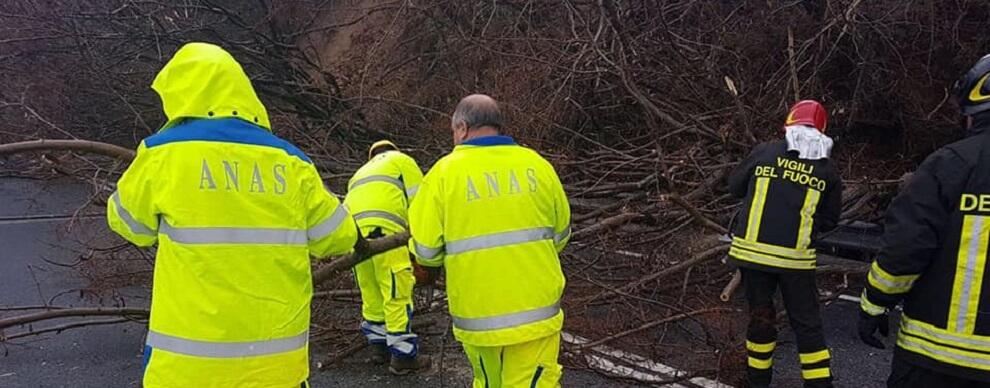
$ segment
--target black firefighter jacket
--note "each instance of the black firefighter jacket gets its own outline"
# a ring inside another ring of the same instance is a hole
[[[922,163],[906,186],[893,201],[886,213],[883,247],[869,274],[861,305],[865,312],[876,315],[904,300],[903,312],[897,343],[897,355],[914,364],[966,378],[990,382],[990,275],[987,264],[988,242],[990,238],[990,130],[984,130],[970,137],[944,147],[931,155]]]
[[[788,151],[786,139],[758,145],[736,169],[728,179],[730,193],[745,200],[732,228],[733,237],[729,256],[736,265],[760,270],[776,272],[813,271],[817,265],[813,242],[818,234],[835,228],[840,214],[842,185],[841,178],[828,159],[811,160],[799,159],[797,151]]]

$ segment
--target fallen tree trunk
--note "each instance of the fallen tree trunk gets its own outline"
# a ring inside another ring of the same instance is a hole
[[[410,237],[409,232],[404,232],[378,239],[368,240],[368,248],[363,252],[354,252],[340,256],[331,257],[328,264],[321,267],[312,273],[314,286],[323,282],[331,278],[338,273],[351,268],[355,265],[376,255],[405,245]]]
[[[51,319],[56,319],[70,317],[93,316],[120,316],[131,317],[136,319],[147,318],[150,310],[139,308],[64,308],[6,318],[0,320],[0,330],[11,327]]]
[[[8,155],[26,152],[43,151],[75,151],[91,153],[115,158],[129,162],[133,160],[135,156],[135,151],[108,143],[84,140],[63,140],[42,139],[30,141],[20,142],[4,144],[0,144],[0,155]]]

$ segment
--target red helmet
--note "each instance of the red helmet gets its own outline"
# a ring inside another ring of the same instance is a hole
[[[818,102],[813,100],[803,100],[798,102],[791,107],[785,123],[785,127],[799,124],[813,127],[825,134],[827,125],[827,112],[823,106]]]

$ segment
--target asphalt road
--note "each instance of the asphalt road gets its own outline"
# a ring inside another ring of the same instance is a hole
[[[823,323],[832,359],[832,369],[836,387],[877,388],[886,387],[886,381],[889,371],[896,328],[896,319],[892,319],[891,327],[892,333],[885,341],[887,350],[878,350],[861,343],[856,335],[856,320],[859,308],[857,304],[847,301],[839,300],[823,308]],[[793,332],[786,326],[779,335],[777,348],[774,355],[774,387],[801,387],[800,369]]]
[[[74,290],[85,289],[91,282],[74,270],[50,264],[54,262],[70,263],[80,256],[78,241],[96,238],[107,232],[102,218],[84,220],[74,224],[58,221],[11,222],[3,219],[15,216],[61,214],[73,213],[89,192],[83,185],[0,178],[0,307],[44,304],[53,299],[55,305],[88,306],[122,303],[133,306],[147,306],[147,288],[118,289],[113,300],[92,298]],[[142,324],[128,323],[71,330],[59,334],[24,338],[0,343],[0,387],[140,387],[142,345],[146,329]],[[469,387],[470,369],[460,347],[447,333],[427,336],[422,345],[423,352],[434,355],[435,367],[430,371],[416,376],[394,377],[384,367],[364,363],[365,351],[321,370],[315,367],[317,362],[325,359],[328,349],[314,344],[311,358],[314,365],[311,382],[314,387]],[[890,363],[890,351],[877,351],[860,344],[854,337],[856,304],[838,301],[823,308],[826,333],[833,355],[833,370],[838,387],[883,387]],[[778,348],[775,354],[775,387],[800,387],[801,383],[793,335],[786,326],[781,331]],[[564,387],[620,387],[629,385],[584,371],[566,370],[563,383]],[[21,332],[21,328],[6,331],[7,335]]]
[[[91,285],[91,281],[75,270],[51,263],[73,263],[84,253],[78,241],[97,240],[108,231],[102,218],[91,218],[72,224],[58,220],[10,221],[11,217],[72,214],[89,194],[85,185],[62,182],[47,182],[8,178],[0,180],[0,308],[44,304],[81,307],[124,303],[129,306],[148,306],[148,290],[142,286],[113,291],[113,298],[94,298],[91,293],[78,292]],[[137,322],[105,326],[96,326],[13,340],[0,343],[0,388],[15,387],[76,388],[99,387],[139,387],[142,371],[142,350],[146,328]],[[310,380],[313,387],[384,387],[401,388],[470,386],[470,369],[461,349],[448,332],[444,335],[427,336],[422,343],[422,352],[435,355],[434,368],[420,375],[397,377],[390,375],[385,367],[368,364],[366,350],[321,370],[316,369],[317,362],[324,359],[329,350],[318,345],[311,346],[312,375]],[[575,387],[626,386],[591,373],[566,370],[563,386]],[[13,328],[2,334],[10,335],[22,332],[25,328]],[[34,325],[37,329],[57,322]],[[12,314],[0,311],[0,318]],[[96,213],[100,209],[87,209]]]

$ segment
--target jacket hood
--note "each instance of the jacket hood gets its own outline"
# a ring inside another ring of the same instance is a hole
[[[151,86],[160,96],[164,112],[168,121],[161,129],[166,129],[176,125],[184,119],[191,118],[210,119],[232,117],[242,119],[271,130],[270,122],[266,109],[257,96],[249,79],[238,62],[225,50],[216,45],[204,43],[190,43],[181,47],[157,75]]]
[[[804,125],[793,125],[785,128],[786,131],[785,136],[788,147],[788,151],[797,151],[800,159],[814,160],[825,159],[829,158],[831,150],[833,146],[833,140],[821,132],[816,128]]]

